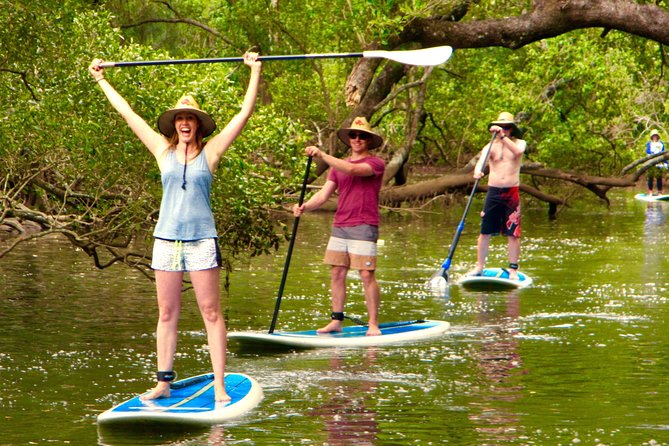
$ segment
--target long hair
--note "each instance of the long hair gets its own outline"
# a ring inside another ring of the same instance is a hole
[[[198,153],[203,149],[204,145],[202,131],[202,124],[199,118],[197,118],[198,122],[198,129],[196,133],[196,144],[198,151]],[[169,137],[169,147],[171,150],[175,150],[178,143],[178,135],[175,127],[175,130],[171,137]]]
[[[198,126],[196,134],[196,146],[199,154],[203,149],[204,145],[203,141],[202,128],[202,123],[199,118],[195,117],[198,121]],[[169,139],[169,150],[176,150],[177,145],[179,140],[178,138],[178,134],[175,126],[175,131]],[[186,150],[184,163],[183,174],[183,178],[182,189],[186,190],[186,186],[187,182],[186,180],[187,158],[187,148]]]

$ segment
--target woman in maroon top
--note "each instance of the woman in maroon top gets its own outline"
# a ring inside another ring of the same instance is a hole
[[[338,204],[331,235],[326,252],[324,262],[331,265],[332,319],[330,323],[318,330],[319,333],[341,332],[342,328],[346,295],[346,279],[349,268],[358,269],[363,284],[368,312],[368,328],[367,335],[379,335],[378,314],[380,302],[379,288],[375,276],[379,218],[378,205],[385,165],[384,161],[368,152],[384,143],[382,137],[373,131],[364,117],[356,117],[350,127],[339,129],[338,136],[351,150],[351,156],[346,159],[340,159],[323,152],[316,147],[310,146],[305,149],[307,155],[323,160],[332,168],[322,189],[301,206],[295,205],[293,209],[294,214],[297,218],[305,212],[319,208],[334,192],[338,191]]]

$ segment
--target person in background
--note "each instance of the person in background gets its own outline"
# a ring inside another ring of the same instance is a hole
[[[487,160],[489,169],[488,189],[481,218],[481,228],[477,246],[477,264],[475,269],[471,271],[468,275],[480,275],[484,270],[492,235],[502,234],[508,237],[509,278],[517,281],[518,275],[520,250],[521,214],[519,192],[521,161],[526,148],[526,142],[520,138],[521,133],[514,120],[514,116],[507,112],[501,112],[497,120],[490,123],[488,128],[489,132],[497,135],[492,144],[488,144],[482,149],[480,158],[474,169],[474,178],[480,178],[484,176],[484,168],[483,163],[486,151],[490,151]]]
[[[663,193],[663,176],[669,165],[666,160],[648,168],[646,173],[647,179],[648,195],[654,195],[653,190],[653,183],[655,182],[657,189],[657,194],[662,195]],[[646,155],[655,155],[665,151],[664,143],[661,141],[659,132],[655,129],[653,129],[650,134],[650,140],[646,144]]]
[[[298,217],[307,211],[315,210],[325,203],[334,192],[338,190],[338,203],[331,234],[326,251],[324,262],[331,265],[331,283],[332,307],[331,322],[317,331],[321,333],[341,332],[343,323],[346,294],[346,279],[349,268],[358,270],[362,281],[368,313],[368,336],[381,335],[378,320],[380,297],[379,287],[375,276],[379,218],[379,196],[386,164],[381,158],[372,155],[370,151],[382,145],[384,139],[374,131],[364,117],[356,117],[350,127],[338,129],[338,138],[352,150],[350,156],[345,159],[340,159],[323,152],[315,146],[310,146],[305,149],[307,155],[324,160],[331,167],[327,180],[321,190],[300,206],[296,204],[293,208],[294,215]]]
[[[245,53],[244,62],[251,70],[250,80],[241,109],[220,132],[206,142],[202,140],[212,134],[216,127],[214,120],[202,110],[192,96],[184,95],[173,108],[163,113],[158,120],[158,133],[139,116],[106,79],[101,59],[94,59],[89,66],[89,72],[114,108],[126,121],[130,128],[155,158],[161,173],[163,191],[159,217],[154,233],[152,264],[155,274],[159,314],[156,333],[157,341],[157,384],[141,399],[150,400],[170,396],[170,383],[176,376],[173,367],[177,341],[177,329],[181,305],[181,292],[184,273],[189,273],[206,330],[210,355],[214,376],[215,401],[226,401],[230,399],[225,389],[224,378],[227,342],[226,328],[220,306],[220,288],[219,279],[221,259],[217,241],[217,233],[210,204],[211,185],[214,173],[222,157],[242,130],[253,112],[257,95],[261,69],[261,64],[256,53]]]

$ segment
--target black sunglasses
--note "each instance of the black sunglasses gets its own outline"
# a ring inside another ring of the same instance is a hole
[[[506,130],[510,130],[514,127],[511,125],[501,124],[503,125],[498,125],[501,129]]]
[[[348,135],[349,139],[355,139],[366,140],[370,138],[370,135],[366,133],[360,132],[349,132]]]

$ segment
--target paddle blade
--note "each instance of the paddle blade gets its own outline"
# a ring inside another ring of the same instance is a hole
[[[416,50],[396,51],[387,51],[379,50],[363,52],[363,57],[368,58],[384,58],[408,65],[425,66],[434,66],[439,65],[445,62],[451,57],[453,50],[451,46],[441,46]]]
[[[433,290],[439,291],[447,288],[448,284],[448,272],[442,267],[435,271],[435,272],[429,280],[427,285]]]

